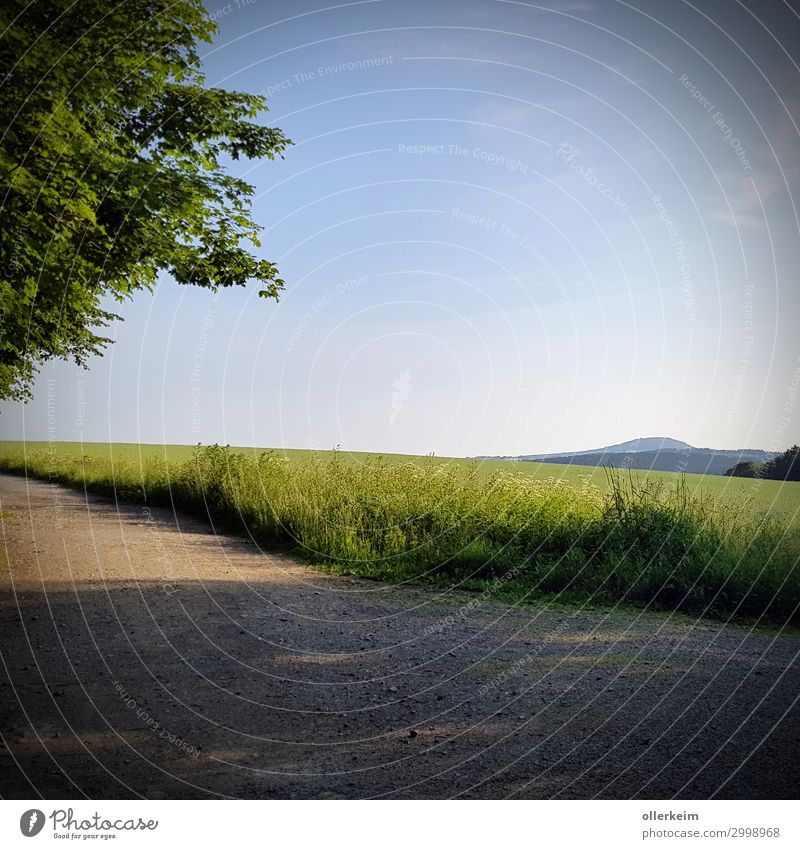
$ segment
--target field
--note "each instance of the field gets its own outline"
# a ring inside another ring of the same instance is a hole
[[[544,597],[609,605],[629,605],[777,624],[797,624],[800,595],[800,484],[655,473],[609,473],[605,470],[533,463],[477,462],[444,458],[213,447],[0,442],[0,469],[48,479],[127,500],[173,505],[211,520],[215,526],[245,534],[261,545],[287,547],[321,567],[392,581],[430,581],[532,599]]]
[[[690,495],[701,498],[708,497],[735,506],[744,505],[756,513],[771,513],[790,526],[800,530],[800,484],[774,481],[716,476],[687,475],[683,480]],[[113,463],[149,463],[154,459],[165,462],[169,466],[177,466],[194,457],[196,446],[125,443],[89,443],[63,442],[53,443],[51,449],[46,442],[0,441],[0,463],[19,460],[27,444],[27,453],[38,455],[42,451],[50,451],[62,457],[89,457],[94,464]],[[461,458],[436,458],[391,454],[377,455],[364,452],[342,452],[338,455],[345,462],[359,464],[374,462],[379,455],[388,463],[418,462],[430,467],[437,464],[465,467],[475,466],[480,475],[501,473],[521,475],[538,480],[555,480],[579,486],[588,480],[603,490],[609,485],[605,470],[599,468],[530,462],[516,462],[493,460],[472,461]],[[634,471],[635,478],[642,482],[660,482],[667,487],[674,486],[678,476],[673,473]],[[276,455],[296,460],[330,456],[333,452],[296,449],[273,449]],[[231,447],[232,451],[254,457],[267,449],[247,447]]]

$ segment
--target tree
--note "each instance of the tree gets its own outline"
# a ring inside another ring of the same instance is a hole
[[[755,463],[749,461],[737,463],[734,467],[728,470],[725,474],[729,476],[766,478],[764,479],[787,481],[800,481],[800,446],[795,445],[763,464]]]
[[[793,481],[800,481],[800,446],[795,445],[765,464],[765,477],[776,480]]]
[[[726,476],[744,477],[751,478],[759,478],[764,476],[764,465],[751,461],[744,461],[738,463],[733,467],[724,472]]]
[[[0,323],[0,398],[26,398],[38,367],[49,358],[70,358],[81,364],[109,344],[100,332],[117,317],[102,306],[110,296],[120,303],[139,290],[153,288],[159,272],[168,271],[177,282],[215,289],[258,280],[261,296],[277,298],[283,286],[275,264],[255,256],[260,228],[251,217],[252,185],[225,172],[226,160],[280,156],[290,143],[280,130],[254,121],[266,106],[261,96],[205,86],[197,50],[200,42],[209,42],[217,28],[198,0],[39,0],[6,0],[0,11],[0,115]]]

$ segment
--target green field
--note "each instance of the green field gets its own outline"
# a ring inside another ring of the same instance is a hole
[[[133,501],[172,504],[268,546],[288,546],[308,560],[326,568],[393,581],[434,581],[519,597],[627,605],[797,625],[800,596],[800,483],[642,472],[614,473],[587,467],[392,455],[162,445],[0,442],[0,469],[39,477]]]
[[[800,483],[747,478],[734,478],[712,475],[687,475],[683,478],[691,495],[722,500],[738,507],[745,504],[756,513],[769,512],[779,517],[788,524],[800,529]],[[604,490],[609,486],[605,469],[585,466],[493,460],[474,461],[461,458],[435,458],[393,454],[380,455],[364,452],[339,452],[345,462],[360,464],[372,463],[379,456],[392,463],[417,462],[428,468],[435,464],[453,465],[457,467],[476,467],[480,474],[491,475],[499,472],[525,476],[540,480],[552,479],[579,486],[588,480]],[[194,457],[196,446],[125,443],[94,443],[52,442],[54,452],[63,457],[86,457],[101,463],[119,461],[146,464],[153,459],[164,461],[171,466],[179,465]],[[270,449],[246,447],[231,447],[233,451],[254,457],[266,450],[274,450],[276,454],[296,460],[328,456],[334,452],[296,449]],[[48,449],[48,442],[0,441],[0,462],[22,455],[26,445],[28,454]],[[668,487],[674,485],[678,475],[666,472],[633,471],[633,475],[638,481],[661,482]]]

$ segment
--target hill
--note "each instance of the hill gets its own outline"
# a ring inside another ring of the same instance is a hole
[[[596,466],[608,466],[616,468],[718,475],[723,475],[737,463],[749,461],[763,463],[775,457],[776,453],[757,449],[741,449],[731,450],[694,447],[684,442],[666,437],[647,437],[599,448],[560,454],[538,454],[497,457],[478,457],[483,460],[493,459],[526,462],[541,462],[571,465]]]

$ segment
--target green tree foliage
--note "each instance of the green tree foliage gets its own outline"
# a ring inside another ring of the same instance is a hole
[[[198,0],[37,0],[7,0],[0,7],[0,135],[0,397],[26,397],[39,364],[53,357],[71,358],[80,364],[107,345],[101,329],[117,317],[103,307],[113,298],[120,303],[139,289],[152,289],[159,272],[167,271],[179,282],[213,289],[259,281],[261,296],[277,298],[283,283],[274,264],[255,255],[260,228],[251,217],[252,185],[225,172],[226,160],[280,156],[290,142],[279,129],[264,126],[255,119],[266,106],[261,96],[204,86],[197,49],[217,31]]]
[[[764,478],[764,463],[755,463],[751,460],[746,460],[745,462],[737,464],[731,469],[724,473],[729,477],[740,478]]]
[[[770,480],[793,481],[800,481],[800,446],[794,445],[781,454],[763,464],[749,462],[740,462],[726,472],[728,476],[765,478]]]
[[[800,481],[800,446],[794,445],[783,453],[774,458],[766,463],[764,476],[770,479],[779,480]]]
[[[726,476],[754,478],[764,476],[764,465],[751,461],[738,462],[734,467],[729,469],[725,472]]]

